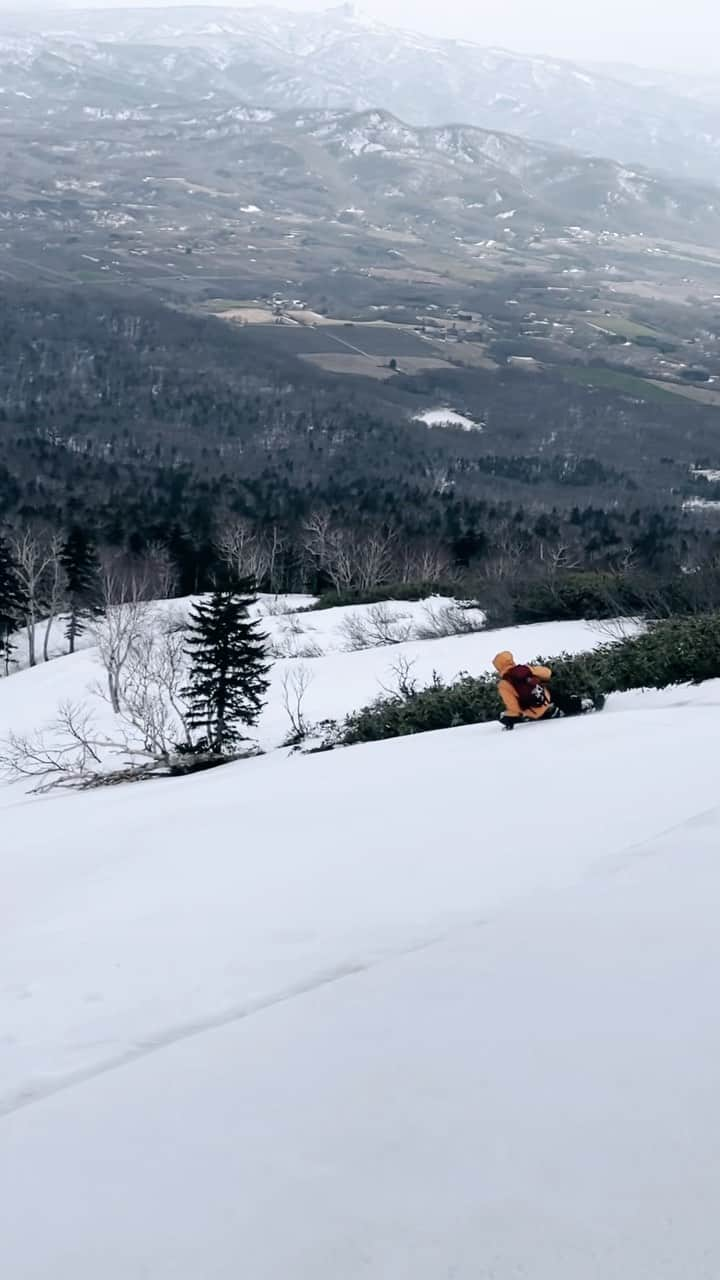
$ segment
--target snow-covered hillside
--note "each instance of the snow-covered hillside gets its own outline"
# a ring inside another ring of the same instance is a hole
[[[715,82],[709,90],[681,78],[645,77],[638,84],[636,68],[585,67],[552,57],[530,56],[467,41],[439,39],[373,22],[343,5],[311,13],[284,12],[276,6],[106,9],[42,14],[41,37],[36,16],[0,15],[0,57],[8,109],[22,109],[19,93],[64,104],[74,100],[128,108],[179,100],[196,103],[209,95],[222,104],[251,100],[276,109],[329,107],[361,110],[384,107],[414,124],[443,125],[455,120],[570,147],[574,150],[716,181],[720,133]],[[483,23],[478,23],[477,37],[483,39]]]
[[[461,610],[451,601],[437,596],[424,601],[365,606],[350,606],[304,613],[312,597],[262,597],[256,609],[271,644],[274,657],[268,701],[253,739],[263,751],[281,746],[292,730],[286,707],[286,682],[290,700],[296,697],[293,678],[301,673],[305,687],[303,710],[309,723],[341,719],[397,686],[399,664],[406,663],[419,688],[430,683],[435,672],[449,680],[466,671],[477,674],[490,670],[493,656],[500,650],[516,648],[529,658],[561,652],[575,653],[589,650],[608,640],[612,630],[602,624],[575,622],[445,636],[441,632],[453,626],[482,626],[483,614],[477,609]],[[111,731],[112,713],[104,695],[105,673],[91,632],[80,638],[81,651],[0,680],[0,732],[31,734],[52,724],[62,703],[84,706],[101,729]],[[151,608],[154,614],[186,619],[192,599],[161,602]],[[62,652],[65,645],[61,623],[54,628],[52,652]],[[18,635],[18,657],[24,663],[23,636]],[[0,787],[0,808],[8,793]]]
[[[716,914],[720,809],[715,805],[720,684],[612,697],[604,714],[504,734],[491,724],[300,758],[280,751],[194,777],[37,798],[6,787],[2,815],[0,918],[0,1240],[5,1274],[25,1280],[290,1280],[386,1280],[518,1280],[713,1280],[720,1268],[720,1233],[714,1208],[720,1151],[715,1090],[720,1034],[713,998],[720,959]],[[509,644],[524,656],[596,643],[603,634],[575,624],[404,643],[429,670],[484,669],[492,652]],[[328,653],[314,659],[322,704],[337,713],[365,701],[401,646],[343,653],[335,618],[313,613]],[[2,726],[74,679],[88,681],[89,651],[0,680]]]

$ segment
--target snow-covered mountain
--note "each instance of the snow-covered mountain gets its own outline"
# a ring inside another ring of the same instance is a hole
[[[720,1243],[713,1193],[720,1173],[716,1067],[720,1040],[713,996],[720,966],[717,913],[720,812],[716,804],[718,684],[614,696],[603,714],[505,734],[490,724],[299,758],[277,751],[206,774],[70,795],[31,797],[0,787],[2,974],[0,981],[0,1227],[4,1271],[19,1280],[124,1280],[339,1279],[459,1279],[607,1280],[607,1276],[684,1280],[718,1274]],[[47,713],[53,696],[77,698],[92,674],[90,650],[0,680],[0,723],[20,729]],[[547,627],[416,643],[428,668],[482,670],[495,644],[526,654],[582,645],[581,623]],[[308,614],[325,651],[310,661],[340,710],[365,700],[369,662],[383,681],[399,647],[352,654],[332,649],[339,619]]]
[[[176,222],[188,234],[203,234],[239,209],[257,209],[260,220],[292,217],[331,227],[330,237],[307,237],[311,260],[357,267],[368,239],[370,255],[378,253],[373,237],[381,227],[406,236],[429,237],[445,254],[465,256],[482,239],[536,252],[544,237],[567,237],[569,228],[588,229],[593,235],[642,235],[720,245],[720,201],[716,189],[506,134],[463,125],[420,127],[406,124],[387,111],[298,110],[281,112],[245,105],[220,106],[216,101],[197,103],[191,108],[149,102],[130,108],[112,100],[99,80],[94,86],[94,105],[69,102],[47,108],[33,96],[0,96],[0,116],[10,127],[0,134],[0,159],[6,183],[0,206],[8,234],[44,233],[44,223],[76,233],[83,225],[93,233],[112,222],[139,227],[152,238]],[[411,251],[416,240],[390,246],[393,257]]]
[[[322,146],[351,177],[352,185],[370,194],[391,194],[395,203],[415,211],[423,206],[441,222],[448,216],[456,230],[462,231],[477,219],[497,233],[511,235],[520,227],[528,234],[547,225],[566,226],[578,220],[591,227],[679,235],[694,223],[700,236],[714,235],[720,216],[720,203],[713,188],[690,184],[668,176],[505,134],[461,125],[420,128],[409,126],[386,112],[375,110],[348,116],[345,112],[299,117],[297,125]]]
[[[693,93],[684,82],[617,75],[547,57],[531,57],[467,42],[435,39],[370,22],[357,15],[351,5],[319,13],[287,13],[271,7],[246,9],[202,8],[110,10],[49,15],[42,20],[44,36],[30,35],[19,18],[6,18],[0,27],[0,81],[11,93],[22,77],[25,92],[50,93],[62,98],[101,88],[111,101],[131,102],[212,97],[224,101],[240,98],[283,109],[294,106],[354,109],[381,107],[416,125],[436,125],[457,121],[565,145],[588,154],[609,156],[628,165],[641,164],[716,181],[720,151],[720,105],[708,90]]]

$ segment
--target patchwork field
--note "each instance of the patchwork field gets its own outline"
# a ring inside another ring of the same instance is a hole
[[[359,375],[384,380],[399,371],[411,375],[423,370],[452,368],[441,349],[430,341],[419,336],[410,327],[396,326],[385,322],[339,323],[328,320],[322,323],[271,324],[264,318],[244,325],[246,333],[259,335],[270,350],[301,358],[330,373]],[[239,313],[245,316],[257,309],[234,308],[223,313],[223,318],[234,318]]]
[[[349,375],[362,376],[384,381],[396,376],[396,369],[390,367],[387,363],[381,364],[372,358],[350,352],[344,354],[327,352],[319,354],[304,354],[300,358],[327,372],[340,375]]]
[[[388,363],[378,363],[378,358],[349,351],[345,353],[339,351],[302,355],[301,358],[329,373],[357,375],[383,380],[387,380],[399,373],[415,374],[424,370],[441,369],[445,370],[454,368],[442,359],[430,356],[424,357],[401,357],[394,368]]]
[[[612,388],[642,400],[666,403],[676,388],[664,383],[649,380],[618,370],[601,367],[576,366],[563,370],[563,375],[567,380],[581,384],[599,388]]]
[[[672,336],[645,324],[639,323],[621,315],[607,315],[603,314],[586,321],[591,328],[631,340],[638,338],[647,338],[667,341]]]
[[[652,380],[651,385],[673,394],[698,403],[720,407],[720,390],[689,384],[669,383]]]

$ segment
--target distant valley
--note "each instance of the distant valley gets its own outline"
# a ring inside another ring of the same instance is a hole
[[[294,548],[308,513],[324,509],[346,525],[391,526],[417,545],[440,539],[445,554],[469,561],[491,546],[574,547],[578,564],[613,563],[638,544],[648,565],[711,543],[720,505],[720,206],[712,93],[620,68],[607,72],[418,37],[361,21],[347,8],[320,14],[193,8],[47,15],[40,36],[16,17],[0,23],[0,275],[3,315],[0,404],[6,436],[0,500],[11,514],[26,510],[56,527],[81,488],[86,520],[109,541],[181,546],[187,590],[206,580],[217,523],[231,510],[284,531]]]

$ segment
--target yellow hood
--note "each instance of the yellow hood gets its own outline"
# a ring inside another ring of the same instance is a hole
[[[501,676],[506,672],[516,665],[514,657],[512,653],[508,651],[504,651],[497,654],[493,660],[493,665]]]

